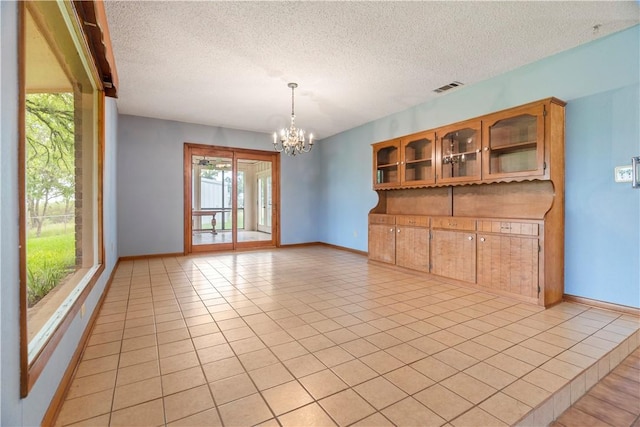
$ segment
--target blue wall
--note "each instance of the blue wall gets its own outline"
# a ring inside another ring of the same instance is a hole
[[[639,307],[640,303],[640,207],[640,190],[632,190],[629,184],[613,183],[613,169],[617,166],[630,164],[630,155],[640,155],[640,138],[638,128],[640,114],[639,95],[640,86],[637,84],[572,100],[567,112],[567,137],[572,143],[566,146],[566,233],[565,264],[566,276],[565,293]]]
[[[46,366],[27,397],[20,400],[20,370],[19,343],[20,329],[19,316],[18,219],[17,160],[18,132],[17,29],[17,2],[4,2],[0,3],[1,16],[1,58],[0,63],[1,87],[0,174],[0,197],[2,207],[0,213],[0,302],[0,358],[2,362],[0,366],[0,426],[39,425],[58,386],[101,295],[105,288],[107,280],[117,260],[116,209],[115,180],[116,174],[116,132],[118,116],[115,100],[108,98],[106,104],[105,133],[106,137],[104,165],[105,169],[104,192],[104,216],[105,270],[85,301],[86,312],[83,318],[79,312],[72,321],[66,333],[55,349]]]
[[[547,58],[485,81],[461,88],[428,102],[323,140],[319,145],[322,165],[322,186],[321,201],[323,242],[367,251],[367,213],[377,203],[377,196],[372,190],[370,144],[414,132],[436,127],[547,97],[554,96],[569,102],[566,108],[566,198],[565,293],[640,308],[640,190],[633,190],[629,184],[614,183],[613,172],[615,166],[630,164],[630,157],[640,155],[639,81],[640,77],[640,25]]]
[[[133,116],[121,115],[118,132],[118,228],[119,256],[125,256],[184,252],[183,230],[183,148],[185,142],[269,151],[273,149],[270,135],[260,133]],[[319,155],[316,149],[310,153],[294,158],[281,155],[281,244],[289,244],[318,241],[319,237],[317,224],[318,210],[316,206],[319,187]]]

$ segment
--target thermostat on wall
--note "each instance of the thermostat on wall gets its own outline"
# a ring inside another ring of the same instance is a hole
[[[632,166],[628,165],[630,166],[621,166],[615,167],[615,175],[614,173],[615,182],[622,182],[620,183],[628,182],[632,182]]]

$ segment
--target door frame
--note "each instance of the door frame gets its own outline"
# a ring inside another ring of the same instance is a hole
[[[272,151],[267,151],[189,143],[185,141],[183,151],[183,208],[184,216],[183,220],[184,254],[230,250],[269,247],[280,247],[280,153]],[[194,246],[192,242],[192,155],[201,155],[227,157],[232,159],[232,174],[234,182],[232,189],[232,197],[234,201],[232,213],[232,243],[201,246],[199,245]],[[239,159],[254,159],[264,161],[271,161],[272,165],[272,239],[269,241],[237,242],[237,161]]]

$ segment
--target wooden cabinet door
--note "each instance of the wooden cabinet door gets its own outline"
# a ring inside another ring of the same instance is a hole
[[[396,237],[396,265],[420,271],[429,272],[429,228],[397,226]]]
[[[437,169],[436,182],[441,183],[472,182],[481,180],[482,161],[481,140],[482,136],[481,129],[481,121],[473,120],[448,126],[437,130],[437,140],[436,149]]]
[[[431,248],[432,266],[432,273],[438,275],[472,283],[476,283],[476,234],[471,232],[465,232],[441,230],[434,230],[432,233]]]
[[[500,179],[513,177],[540,176],[545,174],[544,161],[545,135],[544,123],[545,103],[538,103],[494,114],[483,120],[483,179]]]
[[[539,261],[538,238],[531,238],[484,234],[478,234],[477,253],[477,281],[479,285],[487,288],[515,294],[535,299],[538,297]]]
[[[402,138],[400,147],[401,151],[401,184],[407,186],[414,186],[435,183],[435,156],[436,136],[434,131],[429,132],[423,132],[407,136]]]
[[[401,155],[400,150],[400,139],[392,140],[373,144],[373,189],[388,188],[400,187],[400,159]]]
[[[372,260],[393,264],[395,263],[396,242],[395,241],[395,225],[379,224],[369,224],[369,258]]]

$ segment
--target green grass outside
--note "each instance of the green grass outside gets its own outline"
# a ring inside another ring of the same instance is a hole
[[[225,220],[223,230],[232,230],[232,217],[231,212],[225,212]],[[244,229],[244,210],[238,210],[237,216],[238,222],[238,229]],[[206,220],[202,220],[202,230],[211,230],[210,216],[205,216]],[[220,226],[221,222],[220,215],[219,212],[216,216],[217,221],[216,230],[220,230],[221,228]]]
[[[35,230],[29,231],[27,238],[27,277],[29,306],[32,306],[60,283],[66,276],[75,270],[75,249],[74,224],[67,224],[67,232],[64,234],[64,226],[60,223],[43,229],[40,237],[35,237]]]
[[[244,210],[238,210],[237,213],[238,229],[243,229],[244,227]],[[232,217],[231,213],[228,213],[225,217],[224,229],[232,230]]]
[[[69,234],[73,236],[75,225],[74,220],[67,221],[66,228],[63,223],[50,224],[47,220],[44,224],[41,231],[41,237],[46,237],[55,236],[63,234]],[[27,233],[27,239],[36,238],[36,228],[30,228]]]

